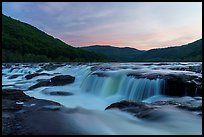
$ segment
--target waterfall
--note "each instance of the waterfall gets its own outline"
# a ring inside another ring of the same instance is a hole
[[[158,79],[150,80],[146,78],[138,78],[127,76],[123,73],[117,73],[107,77],[100,77],[96,75],[91,75],[91,74],[86,77],[82,83],[81,87],[82,91],[88,92],[88,93],[96,95],[103,97],[108,97],[114,95],[119,95],[126,99],[131,100],[142,100],[155,95],[159,95],[163,93],[165,84],[165,80],[162,79]]]
[[[86,77],[82,83],[81,88],[86,92],[87,92],[97,95],[101,92],[100,91],[103,87],[105,81],[105,77],[98,77],[95,75],[90,75]]]
[[[163,92],[165,83],[163,82],[166,82],[162,79],[148,80],[150,79],[145,78],[141,78],[137,79],[133,77],[125,77],[121,83],[119,92],[121,95],[125,95],[126,99],[133,100],[142,100],[155,95],[159,95]]]

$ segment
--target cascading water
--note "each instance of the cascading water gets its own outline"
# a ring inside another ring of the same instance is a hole
[[[149,97],[156,95],[160,95],[164,89],[165,84],[165,80],[161,79],[150,80],[146,78],[139,78],[129,77],[124,73],[115,73],[110,76],[106,77],[98,77],[100,76],[89,74],[86,78],[82,83],[81,87],[83,91],[104,97],[108,97],[114,95],[119,95],[123,97],[123,99],[134,100],[142,100]]]
[[[145,78],[141,78],[137,79],[133,77],[125,77],[125,78],[121,83],[119,90],[119,93],[123,95],[125,95],[126,98],[130,100],[142,100],[155,95],[160,95],[164,89],[165,81],[162,79],[148,80],[150,79]]]
[[[176,109],[172,107],[161,110],[162,117],[156,115],[158,120],[153,121],[134,117],[130,114],[119,110],[108,110],[104,111],[106,107],[113,103],[118,102],[124,99],[129,100],[147,102],[153,102],[167,99],[167,96],[159,96],[166,93],[165,86],[167,86],[166,79],[161,79],[164,77],[155,77],[150,79],[146,76],[155,76],[152,74],[176,74],[176,71],[183,76],[185,74],[189,76],[197,76],[202,78],[202,74],[196,72],[172,70],[167,68],[173,66],[169,63],[168,67],[160,65],[143,65],[139,63],[114,64],[110,63],[108,64],[100,64],[102,69],[90,69],[93,67],[98,68],[97,64],[88,64],[83,65],[69,64],[59,67],[54,70],[48,71],[44,70],[39,73],[48,73],[52,76],[38,76],[29,80],[25,79],[26,75],[34,73],[40,69],[43,69],[38,65],[29,65],[28,67],[21,65],[17,66],[13,65],[10,68],[2,67],[2,85],[12,85],[10,86],[4,86],[4,88],[16,88],[24,90],[25,88],[25,94],[36,98],[49,100],[57,102],[68,108],[68,112],[64,114],[62,119],[64,123],[62,127],[66,127],[68,131],[72,128],[78,132],[76,133],[87,134],[161,134],[202,134],[202,118],[195,115],[189,112]],[[71,75],[75,77],[74,83],[61,86],[50,86],[42,87],[31,90],[27,90],[28,87],[36,83],[41,79],[49,79],[57,75]],[[51,92],[69,92],[74,94],[69,96],[64,96],[44,94],[42,91]],[[18,77],[10,80],[9,77],[17,74],[22,74]],[[137,75],[127,75],[136,73],[143,75],[141,77],[137,77]],[[174,98],[172,95],[170,99]],[[71,128],[69,123],[71,123]]]

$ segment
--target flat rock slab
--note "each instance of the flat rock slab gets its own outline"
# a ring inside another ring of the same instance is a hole
[[[23,91],[16,90],[10,91],[5,91],[4,89],[3,93],[2,108],[3,106],[2,113],[2,134],[5,135],[56,135],[79,134],[74,129],[68,128],[71,127],[72,123],[66,122],[64,121],[65,113],[64,107],[58,103],[51,101],[39,99],[32,98],[24,94]],[[14,95],[20,97],[18,98],[14,98],[9,96]],[[25,98],[26,96],[27,100],[21,99],[21,97]],[[21,102],[18,101],[23,101]]]
[[[28,90],[31,90],[39,87],[48,86],[60,86],[72,83],[75,81],[75,77],[68,75],[59,75],[57,76],[51,78],[51,79],[38,82],[38,83],[28,88]]]
[[[179,99],[175,99],[166,101],[157,101],[152,103],[148,103],[133,101],[124,100],[119,102],[113,103],[107,107],[106,106],[105,110],[112,109],[117,109],[130,113],[139,118],[142,118],[151,119],[153,115],[154,119],[156,115],[157,118],[160,118],[157,116],[162,116],[162,108],[165,107],[172,107],[193,112],[198,115],[202,116],[202,101],[195,102],[191,100],[185,100],[182,98],[177,98]]]

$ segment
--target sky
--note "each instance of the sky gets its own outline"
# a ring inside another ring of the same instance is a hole
[[[13,18],[32,25],[45,32],[48,34],[60,39],[66,43],[75,47],[79,47],[93,45],[110,45],[118,47],[130,47],[142,50],[147,50],[155,48],[161,48],[186,44],[202,38],[202,2],[2,2],[2,13]]]

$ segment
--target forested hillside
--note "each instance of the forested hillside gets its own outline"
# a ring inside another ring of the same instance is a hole
[[[82,47],[82,49],[84,49],[88,51],[93,51],[97,53],[106,55],[106,56],[115,61],[122,62],[120,61],[125,61],[125,62],[129,61],[138,62],[146,62],[169,61],[202,61],[202,39],[196,41],[185,45],[179,46],[169,47],[167,48],[153,49],[145,51],[143,51],[131,48],[120,48],[109,46],[94,46]]]
[[[144,51],[139,50],[132,48],[126,47],[122,48],[109,46],[96,45],[92,46],[83,47],[81,48],[89,51],[92,51],[97,53],[102,54],[106,56],[113,61],[127,62],[128,61],[135,61],[135,58],[140,54],[144,52]]]
[[[59,62],[66,61],[75,61],[82,62],[105,61],[107,60],[104,56],[77,48],[75,48],[71,46],[66,44],[60,40],[55,38],[36,28],[30,25],[16,20],[6,16],[2,14],[2,61],[5,62],[34,62],[55,61]]]

